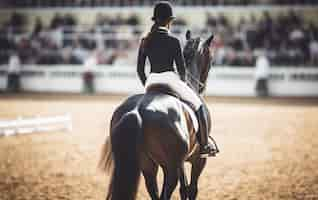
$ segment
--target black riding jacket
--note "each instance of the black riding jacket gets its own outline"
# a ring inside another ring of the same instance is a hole
[[[149,59],[151,67],[151,72],[156,73],[164,72],[169,71],[175,71],[173,64],[174,60],[180,77],[183,81],[185,77],[185,63],[184,58],[181,47],[180,42],[177,38],[170,35],[167,29],[160,27],[158,27],[147,39],[143,39],[140,46],[138,56],[138,60],[137,69],[138,75],[144,86],[146,81],[145,68],[145,61],[148,56],[148,60]]]

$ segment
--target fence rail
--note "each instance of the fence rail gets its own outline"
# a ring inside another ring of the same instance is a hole
[[[90,70],[94,76],[94,85],[96,93],[108,93],[133,94],[144,91],[138,79],[135,67],[131,66],[115,66],[111,65],[101,66],[96,66],[86,70],[84,67],[63,65],[58,67],[48,66],[24,66],[21,72],[21,86],[23,91],[40,92],[55,92],[80,93],[84,91],[84,73]],[[313,96],[318,97],[318,67],[271,67],[270,71],[268,84],[270,95],[275,96]],[[206,92],[207,95],[236,96],[255,96],[255,80],[254,76],[255,70],[253,67],[242,67],[238,68],[228,67],[213,67],[209,75]],[[0,90],[5,90],[7,86],[7,66],[0,66]]]
[[[24,118],[20,117],[16,119],[12,120],[4,120],[0,121],[0,136],[5,135],[3,136],[8,136],[18,134],[27,134],[37,132],[57,131],[61,130],[70,131],[72,130],[72,119],[70,114],[64,114],[66,115],[61,115],[46,117],[38,116],[31,118]]]

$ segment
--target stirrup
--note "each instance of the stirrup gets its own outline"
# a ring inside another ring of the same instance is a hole
[[[216,157],[216,154],[210,153],[203,153],[205,154],[200,154],[200,158],[205,158],[212,157]]]
[[[217,156],[215,155],[220,152],[218,147],[213,137],[209,135],[209,142],[204,148],[203,152],[200,152],[200,157],[202,158],[213,157]]]
[[[218,152],[218,150],[217,149],[212,146],[214,145],[209,144],[205,146],[203,150],[201,148],[200,151],[200,157],[203,158],[211,157],[215,157]]]
[[[210,145],[212,145],[212,149],[214,152],[216,154],[220,152],[217,144],[213,137],[210,135],[208,137],[210,142],[211,141]]]

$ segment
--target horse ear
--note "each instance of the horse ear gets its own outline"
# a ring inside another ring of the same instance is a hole
[[[190,30],[187,30],[186,35],[186,40],[190,40],[191,38],[191,34]]]
[[[212,33],[211,36],[206,40],[205,44],[209,46],[210,46],[212,41],[214,37],[214,36]]]

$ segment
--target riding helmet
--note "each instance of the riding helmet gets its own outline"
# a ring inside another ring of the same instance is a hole
[[[175,15],[174,17],[172,7],[170,3],[171,2],[165,1],[158,1],[160,2],[156,3],[154,10],[154,14],[153,15],[152,20],[158,22],[162,22],[166,20],[171,20],[175,18]]]

